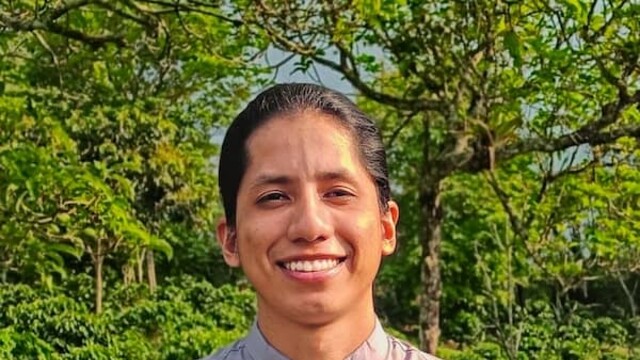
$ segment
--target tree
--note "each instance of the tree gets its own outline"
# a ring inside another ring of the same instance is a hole
[[[73,178],[69,172],[69,168],[60,163],[54,154],[67,151],[69,143],[58,134],[53,136],[57,144],[49,143],[44,147],[47,132],[56,133],[56,128],[50,123],[41,127],[42,133],[29,128],[33,124],[33,120],[22,114],[23,120],[15,121],[13,116],[20,113],[21,107],[13,101],[15,112],[3,111],[0,121],[2,128],[0,139],[3,145],[0,149],[0,192],[4,195],[0,201],[0,239],[0,248],[2,267],[1,283],[5,283],[11,278],[19,276],[27,280],[35,280],[51,286],[51,273],[66,274],[62,253],[79,258],[83,247],[81,241],[60,228],[68,226],[69,214],[76,211],[73,201],[78,189],[86,190],[81,183],[74,190],[64,186]],[[6,104],[1,104],[0,109],[7,110]],[[45,238],[50,240],[43,242]]]
[[[337,1],[314,3],[289,0],[261,0],[244,14],[245,25],[254,32],[264,34],[278,47],[297,55],[302,69],[318,64],[339,72],[365,97],[381,104],[405,118],[392,133],[399,133],[406,124],[419,123],[422,148],[416,180],[423,228],[420,236],[422,289],[420,322],[422,347],[429,352],[435,352],[440,332],[441,265],[442,229],[444,217],[442,196],[445,180],[457,173],[492,172],[507,162],[528,154],[564,154],[568,150],[578,148],[589,154],[599,145],[611,143],[623,137],[640,137],[636,107],[640,102],[638,57],[640,46],[637,18],[640,5],[627,1],[494,2],[482,1]]]
[[[96,311],[100,310],[103,262],[110,257],[113,266],[122,266],[123,276],[130,279],[132,271],[137,273],[137,280],[142,281],[145,262],[148,281],[153,289],[156,282],[154,250],[161,249],[168,257],[171,253],[167,240],[212,237],[213,221],[218,209],[212,158],[217,150],[210,137],[248,95],[254,83],[260,81],[262,70],[243,61],[263,48],[263,43],[237,27],[221,7],[196,2],[69,0],[65,1],[10,1],[0,7],[0,104],[4,105],[2,116],[3,137],[15,141],[2,152],[21,177],[30,165],[35,173],[45,170],[48,177],[41,177],[43,191],[29,197],[31,201],[52,205],[43,216],[54,217],[60,211],[66,213],[64,231],[74,230],[73,241],[91,258],[96,278]],[[28,232],[11,199],[5,208],[7,233]],[[31,152],[15,153],[18,139],[25,139]],[[13,181],[24,179],[17,175],[0,194],[14,196]],[[38,238],[41,244],[51,244],[56,238],[50,232]],[[27,155],[47,161],[28,163]],[[59,141],[64,141],[65,151],[57,151]],[[54,204],[68,204],[60,210]],[[67,197],[55,198],[60,191]],[[14,130],[14,125],[28,128]],[[56,132],[49,136],[52,127]]]

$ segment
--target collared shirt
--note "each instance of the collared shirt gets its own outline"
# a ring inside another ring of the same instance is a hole
[[[380,323],[376,319],[376,324],[372,333],[367,340],[350,355],[344,360],[439,360],[435,357],[427,354],[385,333]],[[210,356],[201,360],[290,360],[269,344],[263,336],[255,323],[247,337],[238,341]]]

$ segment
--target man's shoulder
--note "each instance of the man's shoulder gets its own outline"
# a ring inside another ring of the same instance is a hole
[[[409,343],[398,339],[390,335],[386,334],[388,342],[388,347],[387,356],[384,357],[384,360],[394,360],[398,359],[407,360],[442,360],[438,358],[421,351]],[[245,339],[241,339],[225,347],[218,350],[211,355],[200,360],[238,360],[253,359],[245,349],[246,346]]]
[[[246,359],[243,356],[244,344],[242,340],[238,340],[231,344],[218,350],[212,354],[204,358],[199,360],[227,360]]]
[[[393,360],[397,359],[416,360],[442,360],[434,356],[424,352],[407,342],[398,339],[392,336],[388,335],[390,348],[389,351],[390,355],[388,358]]]

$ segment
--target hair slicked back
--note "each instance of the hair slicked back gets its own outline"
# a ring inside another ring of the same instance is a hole
[[[386,156],[380,132],[376,124],[343,94],[315,84],[293,83],[276,85],[265,90],[249,103],[246,107],[232,122],[224,138],[220,156],[218,181],[227,223],[234,227],[236,218],[236,206],[239,188],[249,162],[246,144],[251,135],[262,125],[279,115],[310,110],[315,110],[335,117],[336,121],[346,128],[354,141],[362,162],[376,185],[381,210],[387,210],[390,193]]]

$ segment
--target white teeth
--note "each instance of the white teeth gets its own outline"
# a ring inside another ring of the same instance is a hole
[[[291,271],[310,272],[323,271],[331,269],[336,267],[340,262],[336,259],[322,259],[324,260],[301,261],[293,261],[284,263],[285,268]]]

